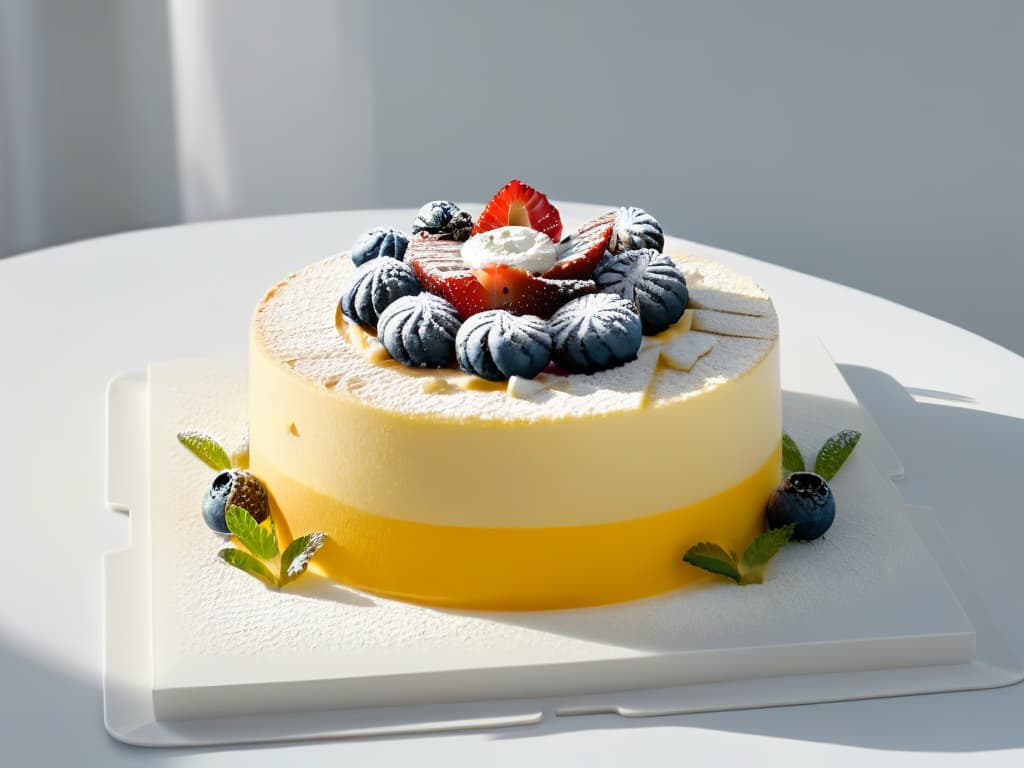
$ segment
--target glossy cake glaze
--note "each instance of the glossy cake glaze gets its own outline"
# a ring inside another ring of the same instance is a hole
[[[538,609],[580,607],[629,600],[677,588],[703,576],[679,561],[688,546],[707,539],[740,551],[762,530],[765,500],[780,479],[781,402],[777,321],[771,302],[755,283],[720,264],[669,252],[685,273],[690,290],[689,309],[675,327],[645,340],[636,361],[588,376],[545,373],[530,381],[487,382],[454,370],[415,370],[388,359],[374,339],[337,313],[338,296],[353,266],[347,256],[334,257],[300,270],[272,288],[258,305],[251,328],[250,383],[250,467],[269,489],[273,512],[284,537],[314,529],[328,532],[329,540],[316,561],[336,581],[378,594],[440,606],[485,609]]]

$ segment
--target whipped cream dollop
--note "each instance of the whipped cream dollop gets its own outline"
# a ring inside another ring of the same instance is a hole
[[[556,263],[556,252],[554,242],[545,234],[527,227],[517,226],[505,226],[481,233],[470,238],[461,248],[462,259],[468,268],[477,269],[496,264],[516,267],[532,273],[544,273]]]

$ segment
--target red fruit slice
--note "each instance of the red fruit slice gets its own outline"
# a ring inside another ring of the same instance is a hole
[[[512,180],[501,189],[487,204],[474,225],[472,233],[474,235],[503,226],[525,226],[544,233],[556,244],[561,237],[562,224],[559,212],[549,201],[546,195],[518,180]]]
[[[447,300],[455,306],[463,319],[488,308],[484,303],[483,287],[463,262],[460,254],[462,243],[457,241],[436,239],[427,237],[412,237],[405,255],[405,261],[411,265],[424,289]]]
[[[519,268],[507,265],[495,265],[472,271],[484,290],[483,296],[488,308],[503,309],[519,315],[531,314],[547,319],[560,307],[571,299],[587,294],[596,292],[596,283],[588,280],[553,280],[535,276]]]
[[[580,227],[578,231],[556,246],[557,263],[542,275],[547,278],[564,279],[588,279],[602,258],[608,246],[613,230],[617,212],[612,211],[589,221]]]
[[[464,320],[474,314],[489,309],[505,309],[517,314],[534,314],[546,319],[571,298],[596,292],[596,283],[588,280],[553,280],[534,276],[523,270],[507,265],[494,265],[471,271],[462,262],[460,251],[462,244],[454,241],[419,237],[413,237],[405,254],[405,261],[411,265],[425,289],[450,301]]]

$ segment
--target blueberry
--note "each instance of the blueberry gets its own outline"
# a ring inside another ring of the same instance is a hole
[[[611,238],[609,242],[608,250],[615,253],[644,248],[651,248],[659,252],[663,251],[664,243],[664,236],[662,228],[655,218],[642,209],[632,206],[619,208],[616,212],[616,217]]]
[[[441,297],[426,292],[416,295],[399,298],[381,313],[378,325],[378,337],[390,356],[410,367],[439,368],[449,366],[455,360],[455,337],[462,323],[454,306]]]
[[[380,315],[390,304],[399,298],[420,293],[422,288],[412,267],[405,263],[392,258],[377,258],[365,263],[357,269],[350,279],[343,293],[340,303],[343,314],[359,323],[369,326],[376,326]]]
[[[641,320],[632,303],[609,293],[597,293],[583,296],[572,300],[557,310],[547,324],[553,340],[553,359],[570,372],[591,373],[615,367],[635,359],[642,341]]]
[[[223,534],[230,534],[225,520],[226,510],[233,505],[245,508],[257,522],[261,522],[269,516],[269,503],[267,494],[262,484],[251,473],[241,470],[231,469],[223,471],[216,475],[202,501],[202,514],[207,525],[216,532]]]
[[[827,482],[820,476],[811,472],[796,472],[787,476],[773,492],[768,502],[766,513],[768,528],[775,529],[790,524],[795,524],[793,539],[807,541],[818,538],[829,529],[835,519],[835,498]]]
[[[376,228],[363,233],[354,243],[351,253],[351,259],[358,266],[378,257],[387,257],[402,260],[409,242],[408,237],[402,232],[388,228]]]
[[[425,233],[431,235],[439,235],[446,238],[463,241],[469,238],[472,227],[472,218],[470,214],[461,210],[452,202],[439,200],[424,204],[419,210],[414,220],[412,230],[413,234]]]
[[[489,380],[498,381],[507,379],[514,375],[532,379],[547,366],[551,359],[552,341],[545,322],[541,318],[531,315],[516,315],[504,310],[489,310],[472,315],[461,327],[456,337],[456,355],[459,366],[463,371]]]
[[[636,304],[642,322],[644,335],[653,335],[663,331],[679,320],[686,308],[689,299],[685,276],[672,259],[649,247],[637,250],[629,250],[616,254],[607,252],[594,271],[593,278],[602,292],[615,294]]]

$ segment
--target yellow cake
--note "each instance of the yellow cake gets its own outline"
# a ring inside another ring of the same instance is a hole
[[[670,242],[665,251],[685,272],[691,300],[683,318],[661,335],[645,338],[636,361],[595,374],[552,374],[494,384],[452,369],[416,370],[390,359],[373,336],[338,313],[339,295],[354,267],[345,254],[310,265],[280,282],[261,299],[252,321],[250,359],[250,469],[266,484],[282,538],[318,529],[330,536],[316,563],[331,579],[368,592],[438,606],[479,609],[542,609],[590,606],[639,598],[675,589],[704,576],[679,560],[691,544],[709,540],[740,552],[762,529],[765,501],[780,479],[781,401],[777,320],[770,300],[755,283],[720,264],[673,252]]]

